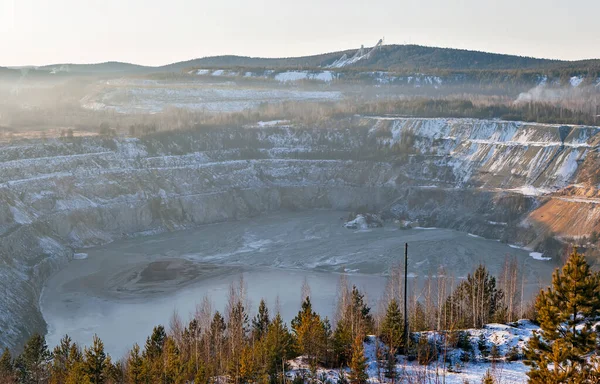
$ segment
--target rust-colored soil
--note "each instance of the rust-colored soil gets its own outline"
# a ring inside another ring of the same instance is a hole
[[[529,222],[540,229],[550,231],[561,237],[567,237],[588,235],[593,231],[600,231],[600,201],[584,198],[586,197],[567,197],[563,198],[555,197],[550,199],[538,208],[529,214]]]

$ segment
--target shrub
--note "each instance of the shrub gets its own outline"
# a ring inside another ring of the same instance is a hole
[[[438,356],[438,352],[434,341],[429,341],[426,335],[422,335],[419,339],[417,346],[417,360],[420,365],[427,365],[436,360]]]
[[[521,354],[516,346],[512,346],[514,347],[510,348],[506,355],[507,362],[508,361],[516,361],[521,360],[523,356]]]

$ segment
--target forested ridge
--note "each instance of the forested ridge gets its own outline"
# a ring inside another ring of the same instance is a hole
[[[345,68],[396,71],[410,70],[415,71],[447,70],[456,71],[478,71],[485,70],[492,71],[519,70],[554,71],[576,71],[582,73],[588,70],[598,71],[600,60],[593,58],[588,60],[570,61],[555,60],[450,48],[432,47],[416,45],[385,45],[369,56]],[[126,63],[112,62],[93,64],[76,64],[60,63],[39,67],[38,70],[47,71],[64,66],[69,66],[70,71],[76,73],[122,72],[133,73],[168,72],[179,72],[188,68],[200,67],[231,68],[270,68],[274,69],[291,68],[326,68],[344,55],[352,57],[359,49],[350,49],[342,51],[298,57],[266,58],[230,55],[223,55],[199,58],[153,67]],[[371,48],[366,48],[366,53]]]

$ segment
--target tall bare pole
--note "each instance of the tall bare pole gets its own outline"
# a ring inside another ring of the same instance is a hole
[[[408,273],[407,275],[408,257],[408,243],[405,243],[405,249],[404,256],[405,254],[404,277],[404,353],[407,354],[408,352],[408,346],[409,342],[408,337],[409,334],[408,329],[408,317],[407,294],[407,281]]]

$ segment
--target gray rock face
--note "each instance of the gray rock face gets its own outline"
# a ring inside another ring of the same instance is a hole
[[[579,164],[589,150],[597,128],[575,127],[562,137],[557,126],[463,119],[356,118],[337,123],[344,128],[264,126],[260,127],[206,128],[184,132],[161,133],[139,139],[113,139],[91,138],[4,144],[0,149],[0,332],[0,346],[15,347],[34,332],[46,330],[37,304],[46,278],[74,257],[74,249],[98,245],[129,236],[176,230],[195,225],[242,218],[282,209],[297,210],[315,208],[354,210],[360,207],[383,211],[384,217],[417,219],[434,225],[481,232],[498,237],[507,236],[510,227],[491,223],[515,223],[536,204],[536,197],[525,197],[513,191],[542,191],[565,186],[575,177]]]

